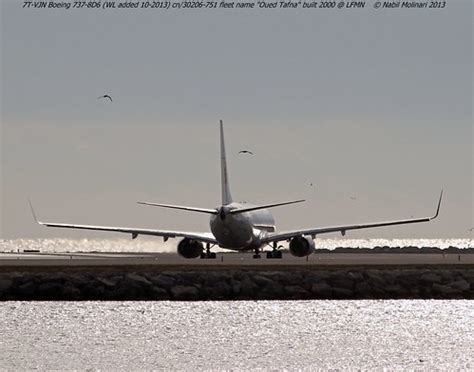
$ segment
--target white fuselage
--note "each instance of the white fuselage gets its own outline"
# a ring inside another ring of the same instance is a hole
[[[275,228],[274,220],[270,212],[266,209],[259,210],[242,213],[234,214],[229,213],[213,215],[210,220],[210,228],[220,247],[238,250],[248,250],[258,248],[262,245],[261,238],[268,232],[273,232]],[[246,207],[252,207],[252,205],[234,202],[222,207],[228,211],[235,209]]]

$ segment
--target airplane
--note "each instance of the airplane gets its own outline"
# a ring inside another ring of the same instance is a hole
[[[144,205],[204,213],[210,215],[210,227],[211,233],[175,231],[125,227],[117,227],[71,224],[65,223],[42,222],[37,219],[30,200],[30,207],[36,223],[49,227],[129,233],[134,240],[139,235],[159,236],[163,238],[165,242],[170,238],[183,238],[178,242],[177,251],[180,256],[187,258],[215,259],[217,254],[210,249],[215,246],[237,251],[254,251],[253,258],[257,259],[262,258],[260,254],[265,246],[270,246],[273,250],[265,252],[267,258],[282,258],[282,252],[278,243],[285,241],[289,242],[289,251],[293,256],[300,257],[308,256],[316,251],[314,240],[320,234],[339,232],[344,236],[348,230],[354,230],[415,223],[428,222],[438,217],[443,193],[442,189],[439,199],[435,215],[431,217],[415,218],[391,221],[327,227],[296,229],[283,232],[276,232],[275,222],[269,210],[275,207],[303,202],[305,200],[296,200],[263,205],[253,205],[241,202],[234,202],[230,190],[225,147],[223,123],[220,119],[220,155],[222,204],[215,208],[200,208],[140,201],[136,203]]]

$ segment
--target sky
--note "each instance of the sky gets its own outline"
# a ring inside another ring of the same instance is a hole
[[[219,120],[224,120],[231,192],[235,200],[264,204],[304,198],[306,203],[272,209],[279,230],[369,222],[433,215],[441,188],[445,191],[439,219],[429,223],[350,232],[350,238],[471,238],[473,225],[473,138],[472,94],[473,78],[472,1],[448,1],[445,9],[374,9],[370,0],[364,9],[191,9],[173,10],[23,9],[21,0],[1,1],[1,238],[96,237],[114,238],[115,234],[46,228],[35,224],[26,201],[30,197],[40,218],[45,221],[200,231],[209,231],[208,215],[136,205],[138,200],[210,208],[220,205]],[[254,156],[237,154],[240,149],[252,150]],[[110,93],[113,103],[96,98]]]

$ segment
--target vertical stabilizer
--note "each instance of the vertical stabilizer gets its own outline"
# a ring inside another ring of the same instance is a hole
[[[221,177],[222,199],[222,204],[225,205],[232,203],[232,198],[230,193],[228,175],[227,171],[226,156],[224,138],[223,126],[223,122],[224,121],[220,120],[220,140],[221,162]]]

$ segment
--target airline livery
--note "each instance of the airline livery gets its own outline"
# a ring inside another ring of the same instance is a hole
[[[211,248],[216,245],[223,248],[239,251],[254,251],[253,258],[259,258],[263,247],[270,246],[273,250],[266,252],[266,258],[282,258],[282,253],[277,243],[285,241],[289,242],[289,251],[293,256],[302,257],[308,256],[315,251],[314,239],[320,234],[339,232],[344,236],[346,231],[395,225],[428,222],[436,218],[439,212],[443,192],[441,191],[435,216],[429,217],[350,225],[292,230],[284,232],[276,232],[274,219],[268,209],[279,206],[302,202],[305,200],[298,200],[265,205],[253,205],[233,201],[230,191],[226,160],[223,126],[222,119],[220,125],[220,151],[221,173],[222,205],[215,208],[201,208],[146,202],[137,202],[145,205],[177,209],[209,214],[211,233],[190,232],[135,228],[86,225],[44,222],[38,221],[32,207],[32,212],[35,219],[39,224],[50,227],[93,230],[127,233],[134,239],[139,235],[161,236],[166,241],[170,238],[182,238],[178,244],[177,250],[180,255],[186,258],[216,258],[215,252],[211,252]]]

